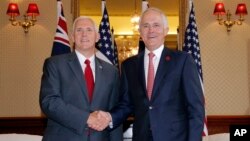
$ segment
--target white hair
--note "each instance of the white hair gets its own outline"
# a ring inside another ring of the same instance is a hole
[[[162,18],[164,28],[168,28],[169,27],[167,18],[163,12],[163,11],[159,9],[154,7],[151,7],[147,9],[141,14],[139,22],[139,27],[141,24],[141,19],[144,17],[145,13],[146,13],[150,11],[154,11],[160,14]]]
[[[75,29],[75,24],[80,20],[88,19],[89,20],[92,22],[95,28],[95,31],[98,32],[98,27],[97,27],[95,22],[94,21],[94,20],[87,16],[81,16],[77,17],[74,21],[73,26],[73,33]]]

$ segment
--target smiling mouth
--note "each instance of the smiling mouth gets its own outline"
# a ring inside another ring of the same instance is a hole
[[[81,42],[88,42],[90,40],[82,39]]]
[[[148,38],[156,38],[158,36],[156,35],[150,34],[152,35],[148,35]]]
[[[151,36],[153,37],[148,37],[149,39],[153,39],[157,37],[155,36]]]

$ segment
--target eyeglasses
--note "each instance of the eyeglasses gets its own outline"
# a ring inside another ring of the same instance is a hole
[[[162,29],[162,25],[158,23],[155,23],[151,25],[148,23],[144,23],[146,24],[142,24],[140,27],[141,29],[145,30],[154,29],[152,30],[157,30]]]

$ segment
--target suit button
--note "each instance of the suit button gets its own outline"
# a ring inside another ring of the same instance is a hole
[[[149,106],[149,109],[152,110],[153,108],[153,106]]]

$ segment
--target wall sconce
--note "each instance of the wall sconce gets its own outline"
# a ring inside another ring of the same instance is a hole
[[[244,22],[244,17],[242,16],[247,15],[247,9],[245,4],[243,3],[238,4],[235,14],[235,15],[239,15],[240,16],[238,20],[234,21],[231,20],[231,15],[232,15],[229,10],[226,12],[225,11],[224,4],[222,3],[216,3],[214,10],[214,15],[217,15],[217,19],[220,25],[225,25],[227,29],[227,32],[230,32],[231,31],[231,27],[235,24],[240,25],[242,25],[243,20]],[[226,20],[224,20],[222,19],[222,15],[225,15],[226,14]]]
[[[17,26],[18,25],[23,27],[25,33],[29,33],[28,32],[29,27],[34,26],[36,21],[37,21],[35,17],[39,15],[39,11],[37,6],[38,5],[34,3],[30,3],[27,10],[26,14],[24,14],[24,21],[20,22],[22,21],[16,21],[15,17],[19,16],[20,15],[18,7],[19,6],[15,3],[9,3],[9,4],[6,14],[10,16],[9,22],[10,21],[13,26]],[[32,18],[29,18],[30,17]]]

